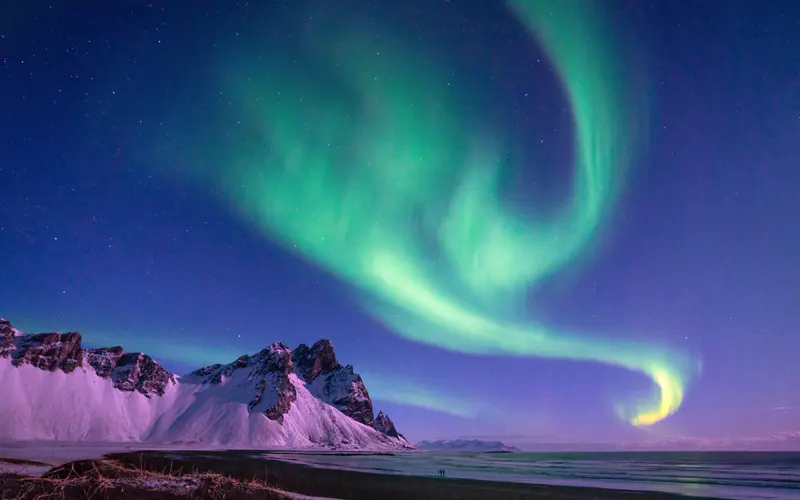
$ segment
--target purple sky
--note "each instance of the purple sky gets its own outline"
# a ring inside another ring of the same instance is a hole
[[[278,339],[293,345],[330,337],[342,361],[369,375],[400,378],[478,409],[478,417],[469,418],[393,403],[384,384],[372,395],[412,440],[456,436],[490,436],[511,441],[621,443],[676,439],[749,445],[744,437],[776,435],[781,444],[796,443],[800,422],[800,307],[800,189],[800,6],[787,2],[717,1],[692,2],[618,0],[604,3],[623,40],[632,45],[650,85],[653,108],[649,144],[631,172],[620,204],[603,231],[599,255],[531,296],[537,315],[574,328],[630,332],[688,350],[702,359],[703,372],[690,386],[682,409],[666,421],[647,429],[634,429],[614,416],[610,400],[650,389],[646,379],[621,369],[589,363],[468,356],[413,343],[395,335],[363,314],[344,285],[275,246],[229,210],[218,192],[149,176],[153,164],[181,165],[193,159],[187,152],[202,141],[214,140],[220,124],[209,122],[215,108],[226,105],[216,92],[222,81],[199,77],[213,51],[229,50],[252,60],[281,49],[257,42],[270,25],[255,20],[297,15],[290,7],[244,7],[245,2],[198,0],[182,7],[173,2],[122,2],[88,9],[85,2],[63,2],[60,7],[30,2],[0,19],[0,85],[2,141],[0,148],[0,260],[3,264],[0,313],[26,331],[78,330],[97,344],[136,343],[136,338],[157,335],[185,354],[153,353],[179,372],[209,361],[194,349],[218,349],[221,363],[228,353],[253,352]],[[500,1],[452,0],[445,6],[412,0],[400,7],[374,1],[346,3],[373,7],[402,34],[429,39],[437,51],[465,64],[461,86],[480,88],[481,71],[497,74],[504,96],[483,96],[475,102],[495,108],[540,157],[555,158],[568,154],[572,143],[567,103],[547,75],[553,69],[534,52]],[[524,174],[560,190],[557,172],[533,171]]]

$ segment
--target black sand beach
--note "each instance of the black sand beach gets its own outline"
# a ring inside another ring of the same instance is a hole
[[[627,491],[592,488],[539,485],[431,477],[416,477],[318,468],[275,460],[252,458],[253,451],[203,451],[191,452],[179,451],[155,452],[112,454],[107,457],[133,466],[155,471],[192,472],[212,472],[243,480],[264,480],[272,486],[288,491],[315,496],[357,500],[377,499],[383,500],[464,499],[476,500],[557,499],[595,499],[602,500],[633,499],[674,500],[689,497],[667,493]]]

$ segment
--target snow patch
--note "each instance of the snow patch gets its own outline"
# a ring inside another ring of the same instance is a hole
[[[9,359],[0,359],[0,385],[3,389],[4,404],[0,405],[0,441],[18,441],[22,440],[165,443],[196,447],[220,446],[250,449],[284,448],[387,449],[399,448],[405,444],[356,421],[315,397],[294,373],[287,375],[297,395],[281,422],[270,420],[263,413],[248,407],[258,390],[248,370],[235,370],[216,384],[201,382],[197,376],[187,376],[167,386],[163,396],[148,397],[137,391],[121,391],[114,388],[112,379],[100,377],[92,367],[79,367],[69,374],[60,370],[48,371],[29,365],[13,366]]]

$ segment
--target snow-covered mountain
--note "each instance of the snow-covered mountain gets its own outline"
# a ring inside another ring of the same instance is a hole
[[[520,452],[518,448],[506,445],[499,441],[490,441],[457,439],[455,440],[422,441],[416,444],[417,450],[428,451],[455,452]]]
[[[0,440],[37,440],[177,443],[248,448],[273,447],[325,447],[355,449],[390,449],[410,447],[383,412],[374,417],[372,402],[361,378],[351,367],[338,364],[330,341],[320,340],[311,347],[304,345],[292,350],[283,343],[275,343],[253,355],[244,355],[229,364],[208,366],[181,377],[168,372],[148,355],[141,353],[125,353],[121,347],[83,349],[79,332],[24,335],[0,318]]]

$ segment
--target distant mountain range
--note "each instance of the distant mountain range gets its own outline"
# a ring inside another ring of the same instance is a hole
[[[519,449],[513,446],[509,446],[499,441],[485,441],[474,439],[469,440],[465,439],[457,439],[455,440],[422,441],[416,444],[417,449],[423,451],[461,452],[519,452]]]
[[[339,449],[399,449],[411,447],[389,418],[380,411],[376,417],[366,386],[351,365],[343,366],[336,359],[333,346],[329,340],[318,340],[312,347],[302,344],[293,350],[279,341],[252,355],[245,354],[229,364],[206,366],[181,377],[169,372],[145,353],[125,353],[120,346],[95,349],[82,349],[80,333],[51,333],[28,335],[17,330],[6,320],[0,318],[0,423],[0,441],[37,440],[175,443],[203,446],[268,447],[321,447]]]

